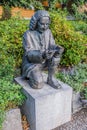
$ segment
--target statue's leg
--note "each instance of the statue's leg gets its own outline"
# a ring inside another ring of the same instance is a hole
[[[43,77],[41,71],[40,67],[41,68],[39,65],[36,65],[31,71],[29,75],[29,83],[31,87],[35,89],[39,89],[43,87]]]
[[[54,81],[53,78],[58,65],[60,61],[60,58],[55,58],[53,57],[52,59],[48,60],[48,73],[47,84],[48,84],[53,87],[57,89],[60,88],[61,88],[61,86],[59,82],[57,81],[59,80]]]

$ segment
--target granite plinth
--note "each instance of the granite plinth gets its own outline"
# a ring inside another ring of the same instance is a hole
[[[51,130],[71,120],[71,113],[72,106],[71,108],[72,100],[72,88],[68,86],[69,85],[63,83],[59,81],[62,87],[61,89],[55,89],[45,83],[43,84],[43,88],[41,89],[33,89],[29,86],[28,81],[25,80],[20,77],[15,79],[17,83],[19,83],[22,87],[23,85],[23,93],[26,95],[27,99],[23,105],[22,108],[22,112],[26,115],[30,125],[30,129],[33,130]],[[46,81],[46,75],[44,75],[44,81]]]
[[[72,100],[73,98],[72,103],[72,113],[75,113],[79,111],[83,108],[82,103],[80,100],[80,92],[73,92],[73,95]]]

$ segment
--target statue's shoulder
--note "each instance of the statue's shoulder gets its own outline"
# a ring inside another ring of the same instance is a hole
[[[31,35],[32,35],[33,31],[29,30],[28,29],[25,33],[24,31],[23,37],[25,37]]]
[[[24,35],[30,34],[30,30],[26,30],[28,31],[24,32]]]

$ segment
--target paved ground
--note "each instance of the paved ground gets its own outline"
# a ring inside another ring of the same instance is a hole
[[[72,116],[72,120],[69,122],[63,125],[62,126],[55,129],[53,130],[87,130],[87,108],[83,109],[76,113]]]

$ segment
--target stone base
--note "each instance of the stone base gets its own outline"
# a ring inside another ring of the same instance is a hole
[[[30,129],[33,130],[51,130],[71,120],[71,113],[72,95],[72,88],[65,84],[59,81],[62,87],[61,89],[55,89],[45,83],[43,84],[43,88],[41,89],[33,89],[29,86],[28,82],[24,80],[20,77],[15,79],[22,87],[23,85],[23,93],[27,96],[27,100],[26,101],[23,105],[22,108],[22,112],[26,115],[30,125]],[[46,75],[44,75],[44,79],[46,82]]]
[[[73,114],[79,111],[83,108],[82,103],[80,100],[80,92],[73,92],[73,95],[72,100],[73,98],[72,103],[72,112]]]

